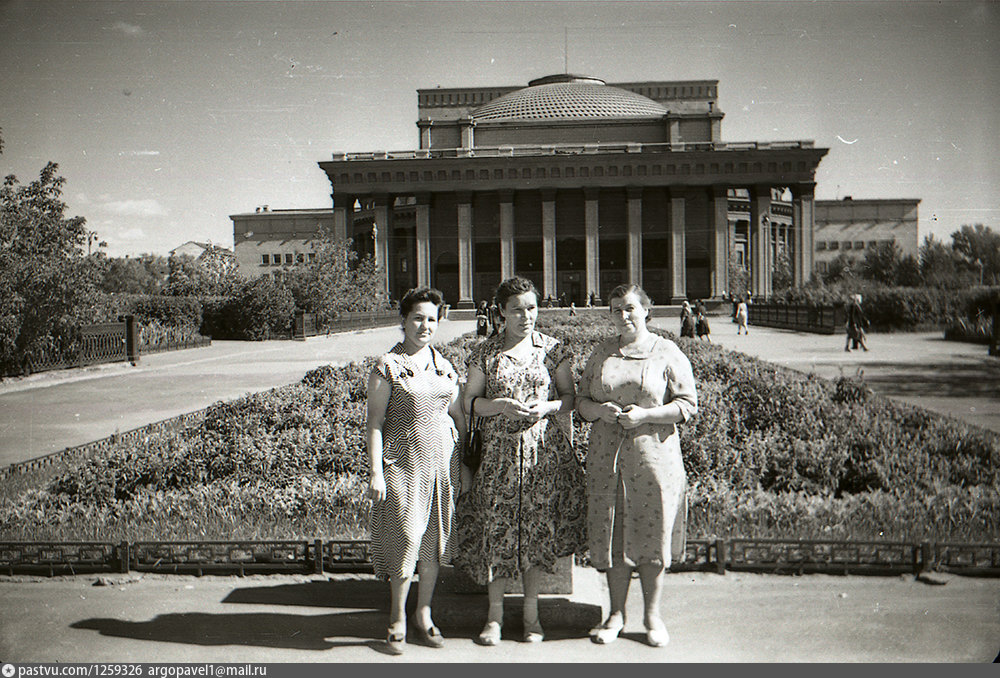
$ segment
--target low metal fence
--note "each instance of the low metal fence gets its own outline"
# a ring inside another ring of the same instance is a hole
[[[846,312],[843,306],[785,305],[753,302],[748,308],[748,324],[760,326],[824,334],[834,334],[843,330],[846,320]]]
[[[353,330],[390,326],[400,323],[399,311],[391,310],[369,312],[342,312],[336,319],[321,327],[317,323],[314,315],[302,312],[296,313],[293,324],[292,339],[303,339],[307,337]]]
[[[135,364],[139,359],[138,333],[134,316],[124,316],[117,322],[84,325],[77,328],[69,339],[68,345],[60,347],[54,346],[50,350],[24,358],[18,369],[7,369],[3,376],[19,376],[39,372],[71,368],[77,368],[98,364],[129,361]]]
[[[145,572],[165,574],[202,574],[297,573],[316,574],[339,571],[371,572],[371,543],[367,540],[312,540],[240,541],[192,541],[96,542],[0,542],[0,575],[35,574],[48,575],[105,572]],[[1000,544],[964,544],[958,543],[756,539],[736,538],[728,539],[688,539],[684,561],[671,565],[673,571],[708,571],[712,572],[747,571],[780,574],[826,573],[835,574],[918,574],[931,571],[980,576],[1000,577]]]
[[[140,347],[140,354],[150,354],[210,346],[212,342],[211,337],[198,336],[197,338],[175,341],[169,341],[160,343],[148,344],[142,344]]]

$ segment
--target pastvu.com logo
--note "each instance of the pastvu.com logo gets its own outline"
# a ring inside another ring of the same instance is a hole
[[[15,667],[10,664],[4,664],[0,670],[4,678],[11,678],[15,673]]]

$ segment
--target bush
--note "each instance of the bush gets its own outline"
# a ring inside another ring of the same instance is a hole
[[[200,331],[202,335],[210,336],[216,339],[259,340],[289,336],[294,316],[295,302],[291,292],[268,276],[264,276],[242,282],[234,295],[230,297],[218,297],[206,299],[203,304],[203,320]]]

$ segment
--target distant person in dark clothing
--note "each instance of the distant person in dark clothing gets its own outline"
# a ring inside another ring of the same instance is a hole
[[[477,334],[479,336],[487,336],[489,332],[489,326],[488,307],[487,303],[484,299],[479,305],[476,312]]]
[[[680,317],[680,336],[693,338],[696,336],[695,331],[695,318],[690,304],[686,300],[682,303],[682,307]]]
[[[502,318],[499,309],[494,299],[490,304],[488,311],[488,316],[491,329],[490,337],[498,336],[500,331],[500,326],[502,322]]]
[[[860,294],[853,294],[847,309],[847,321],[846,325],[847,337],[844,350],[850,352],[852,344],[855,350],[860,346],[866,353],[868,349],[866,343],[866,333],[869,323],[863,312],[861,307],[862,297]]]
[[[695,322],[696,333],[699,338],[711,342],[710,335],[710,329],[707,317],[706,309],[702,301],[698,300],[696,303]]]

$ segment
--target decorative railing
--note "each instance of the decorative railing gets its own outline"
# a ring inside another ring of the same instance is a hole
[[[304,339],[311,336],[351,330],[390,326],[400,323],[400,317],[398,311],[392,310],[383,310],[368,312],[343,312],[335,319],[322,327],[318,326],[313,314],[300,312],[295,315],[292,331],[292,339]]]
[[[48,575],[99,572],[147,572],[170,574],[320,573],[346,570],[371,572],[371,541],[311,540],[243,541],[168,541],[123,543],[95,542],[0,542],[0,574],[39,574]],[[779,574],[823,573],[840,574],[916,574],[933,571],[982,576],[1000,576],[1000,544],[917,543],[790,540],[732,538],[687,540],[685,560],[670,567],[675,571],[749,571]]]
[[[756,301],[748,306],[748,321],[753,325],[825,334],[832,334],[842,330],[846,320],[846,314],[843,306],[832,306],[790,305],[761,303]]]
[[[134,316],[125,316],[117,322],[83,325],[76,329],[70,338],[67,346],[59,347],[54,345],[48,350],[24,358],[19,370],[12,372],[8,370],[4,376],[28,375],[32,373],[115,362],[131,361],[134,365],[139,359],[138,337]]]
[[[464,157],[509,157],[622,153],[653,153],[699,151],[740,151],[806,149],[814,147],[814,141],[808,140],[795,141],[703,142],[642,143],[525,145],[513,146],[486,146],[471,148],[416,149],[394,151],[379,151],[346,153],[338,152],[331,155],[334,161],[404,160]]]

